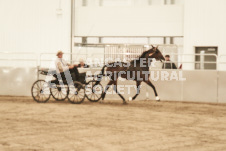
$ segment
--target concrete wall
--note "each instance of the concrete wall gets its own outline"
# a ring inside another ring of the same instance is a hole
[[[203,102],[226,103],[226,97],[225,93],[226,89],[225,85],[226,79],[226,71],[193,71],[171,70],[152,70],[150,78],[152,82],[155,86],[159,96],[162,101],[182,101]],[[37,72],[36,68],[20,68],[0,67],[0,95],[23,96],[31,96],[31,87],[33,83],[37,80]],[[118,84],[124,97],[128,100],[128,98],[134,96],[136,92],[136,87],[135,89],[136,82],[122,79],[118,79]],[[154,92],[152,88],[146,85],[143,81],[140,94],[136,100],[155,100]],[[110,88],[106,96],[106,100],[120,100],[121,98]],[[99,74],[100,70],[99,68],[93,69],[79,69],[80,72],[86,72]],[[102,79],[101,84],[105,87],[109,81],[109,78],[106,77]],[[41,79],[45,79],[45,76],[38,77]]]
[[[226,97],[225,93],[226,89],[225,85],[226,77],[226,72],[224,71],[196,71],[174,70],[155,70],[150,74],[155,74],[151,80],[155,86],[159,96],[161,100],[166,101],[172,101],[203,102],[226,103]],[[153,89],[143,82],[142,84],[141,93],[136,100],[155,100],[155,97]],[[125,85],[135,85],[136,83],[132,81],[126,81],[119,81],[118,84]],[[132,88],[131,94],[127,94],[127,87],[124,91],[127,99],[131,96],[131,97],[137,92]],[[121,99],[115,94],[108,94],[105,99]],[[164,78],[166,71],[168,74],[167,78]],[[103,81],[102,84],[105,85],[107,84],[107,81]],[[169,77],[174,77],[171,81]],[[157,76],[159,73],[159,79]]]
[[[226,103],[226,87],[225,85],[226,81],[226,77],[225,79],[226,75],[226,71],[222,71],[218,72],[218,101],[222,103]]]
[[[31,89],[32,85],[37,78],[36,68],[21,68],[5,67],[1,67],[0,70],[0,95],[20,96],[31,96]]]

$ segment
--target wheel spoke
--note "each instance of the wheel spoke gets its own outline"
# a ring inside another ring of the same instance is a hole
[[[75,82],[74,85],[69,87],[69,89],[68,100],[72,103],[78,104],[83,102],[83,101],[85,97],[85,91],[81,83],[77,82]]]
[[[89,92],[91,92],[91,94],[87,93],[86,94],[87,97],[89,101],[94,102],[96,102],[100,100],[101,98],[101,96],[103,88],[101,84],[95,85],[96,81],[91,81],[87,84],[86,88],[90,88],[90,91],[86,90]]]

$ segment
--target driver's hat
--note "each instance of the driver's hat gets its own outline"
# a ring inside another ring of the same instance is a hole
[[[60,50],[59,50],[56,55],[57,56],[61,54],[62,54],[64,53]]]

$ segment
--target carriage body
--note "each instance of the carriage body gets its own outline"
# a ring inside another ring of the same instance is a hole
[[[41,74],[49,77],[51,78],[46,78],[46,80],[41,80],[39,79],[33,83],[31,90],[32,96],[35,101],[39,103],[43,103],[47,102],[50,98],[51,96],[57,101],[63,101],[67,98],[69,102],[76,104],[79,104],[83,102],[85,98],[92,102],[97,102],[100,100],[103,90],[103,88],[101,84],[95,85],[96,81],[96,80],[93,79],[87,82],[86,79],[86,72],[79,73],[79,80],[78,80],[72,76],[73,83],[68,83],[67,80],[62,80],[61,76],[63,76],[62,73],[60,74],[57,73],[56,70],[42,69],[37,71]]]

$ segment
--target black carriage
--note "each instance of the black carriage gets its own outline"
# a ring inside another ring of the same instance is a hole
[[[62,75],[58,75],[55,70],[50,71],[47,69],[41,69],[43,70],[38,70],[39,73],[43,75],[50,75],[48,76],[52,78],[49,80],[38,80],[34,82],[31,89],[31,93],[34,100],[39,103],[43,103],[47,102],[50,98],[51,96],[57,101],[64,101],[66,98],[70,102],[74,104],[79,104],[83,102],[85,98],[92,102],[98,102],[100,99],[103,92],[103,88],[101,84],[99,84],[95,85],[96,81],[93,75],[93,79],[87,82],[86,79],[86,72],[80,73],[79,74],[79,81],[73,78],[73,83],[68,84],[66,80],[59,80],[58,76],[59,78]]]

